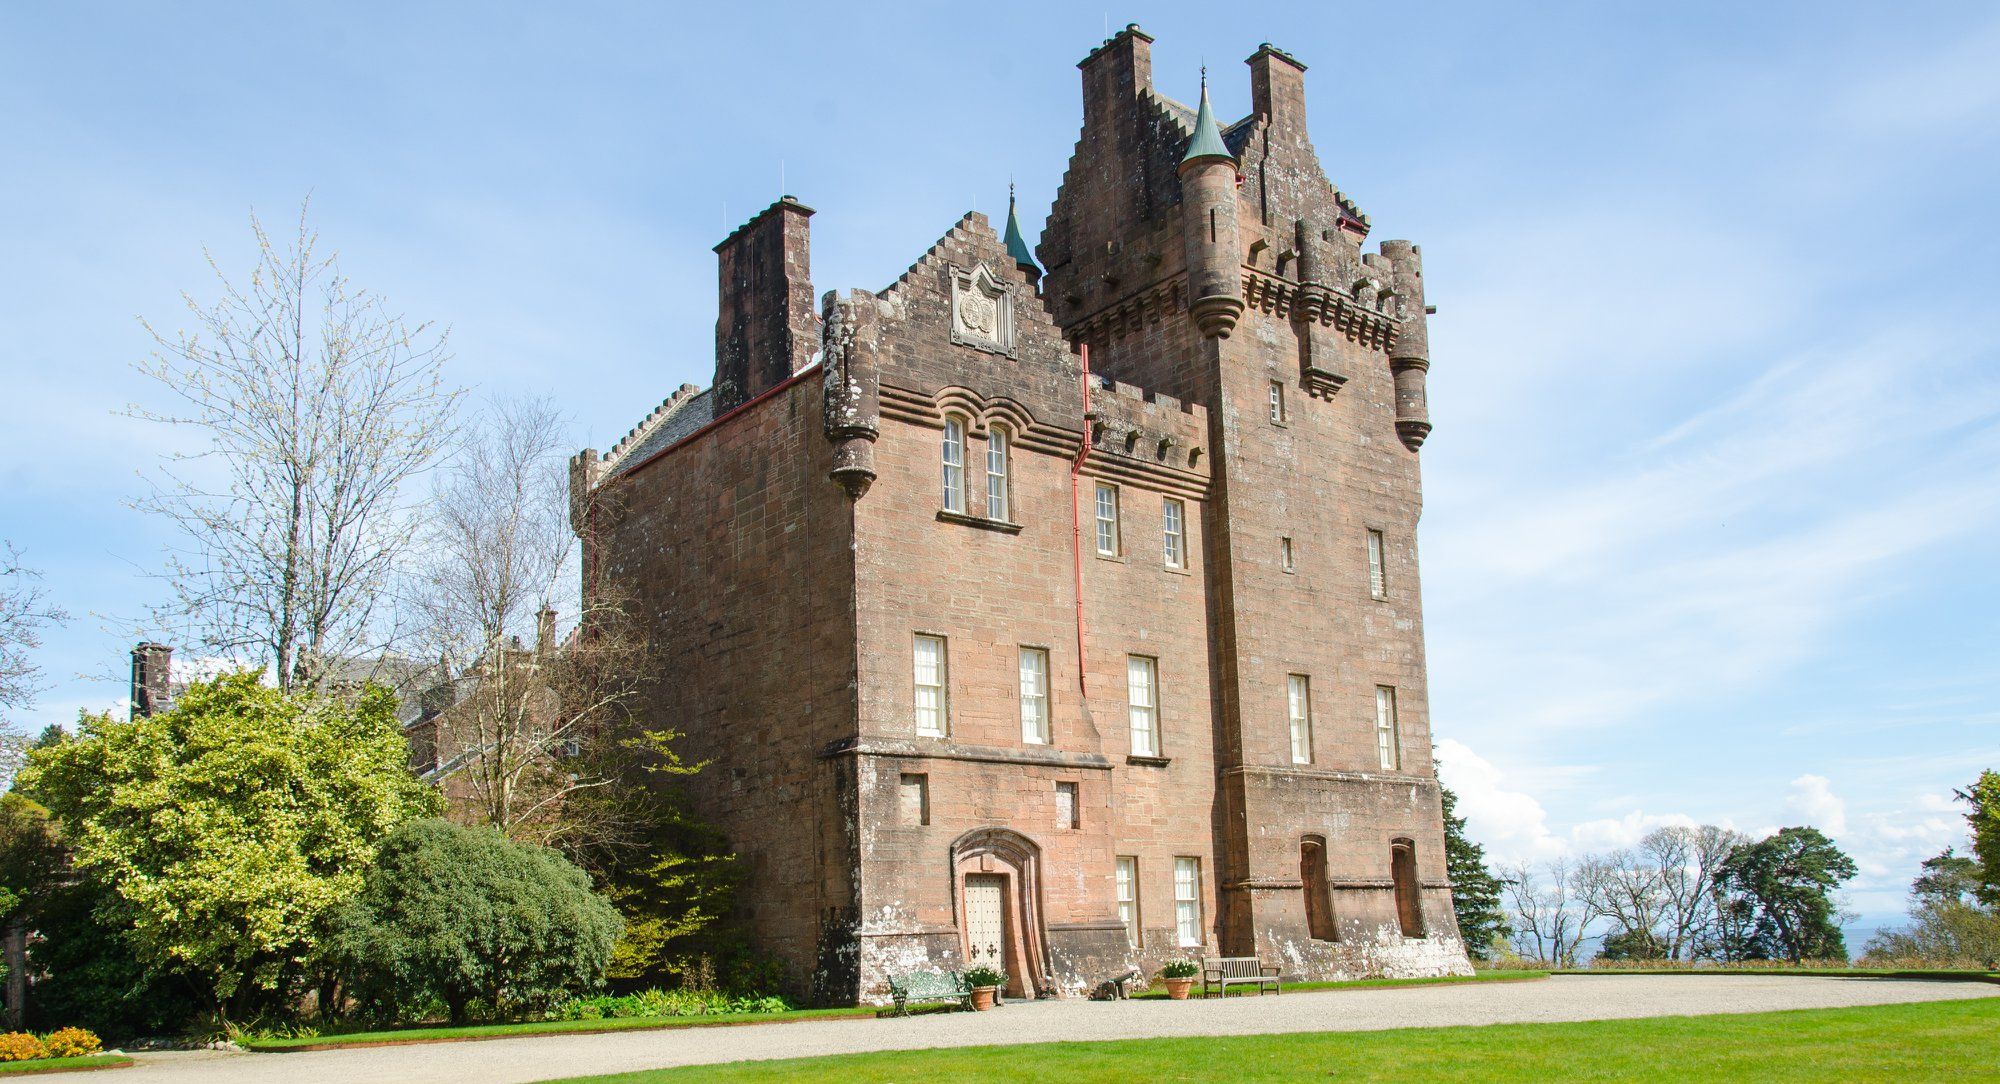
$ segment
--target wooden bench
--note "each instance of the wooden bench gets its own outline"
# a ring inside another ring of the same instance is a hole
[[[958,1001],[966,1009],[971,1009],[971,988],[960,971],[917,971],[900,977],[889,977],[889,984],[897,1015],[907,1015],[909,1002]]]
[[[1278,976],[1280,968],[1270,965],[1263,965],[1257,957],[1238,957],[1234,958],[1213,958],[1205,960],[1203,966],[1203,997],[1226,995],[1228,987],[1233,984],[1256,984],[1260,997],[1267,986],[1275,994],[1281,992]]]

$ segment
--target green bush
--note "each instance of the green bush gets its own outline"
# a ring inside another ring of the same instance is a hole
[[[620,996],[603,995],[594,997],[573,999],[558,1005],[550,1014],[552,1019],[571,1020],[669,1017],[712,1015],[728,1013],[777,1013],[789,1011],[790,1006],[784,999],[776,997],[730,997],[719,992],[687,990],[663,991],[655,988]]]
[[[983,966],[976,966],[965,971],[963,976],[968,985],[973,987],[1000,986],[1005,984],[1007,980],[1006,972]]]
[[[367,1016],[384,1021],[420,1020],[441,1005],[454,1024],[466,1021],[475,1007],[496,1016],[545,1011],[565,998],[600,985],[623,923],[610,905],[592,892],[587,875],[550,849],[511,841],[493,829],[464,827],[433,819],[405,824],[386,838],[358,896],[336,914],[327,957]]]

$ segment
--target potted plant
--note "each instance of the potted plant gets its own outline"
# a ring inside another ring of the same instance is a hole
[[[1160,975],[1167,989],[1169,998],[1175,1000],[1186,1000],[1192,983],[1200,968],[1196,962],[1186,959],[1177,959],[1168,962],[1161,968]]]
[[[1006,972],[982,965],[971,968],[964,972],[964,979],[971,988],[972,1007],[977,1011],[986,1011],[994,1006],[998,989],[1007,982]]]

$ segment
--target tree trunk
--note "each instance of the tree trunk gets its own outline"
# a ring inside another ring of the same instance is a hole
[[[27,931],[24,925],[17,922],[8,926],[4,935],[4,955],[7,972],[5,1016],[6,1026],[10,1032],[24,1029],[27,985],[27,968],[26,953]]]

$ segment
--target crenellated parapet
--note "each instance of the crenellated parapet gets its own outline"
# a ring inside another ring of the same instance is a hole
[[[1205,493],[1210,469],[1207,447],[1209,436],[1207,408],[1129,384],[1093,376],[1090,409],[1084,421],[1091,427],[1091,456],[1087,463],[1097,473],[1143,479],[1158,488],[1200,498]]]
[[[824,434],[833,448],[833,464],[828,473],[853,501],[862,498],[875,480],[874,446],[880,434],[880,357],[883,302],[870,291],[855,289],[845,294],[830,290],[822,300],[822,357],[824,376]]]

